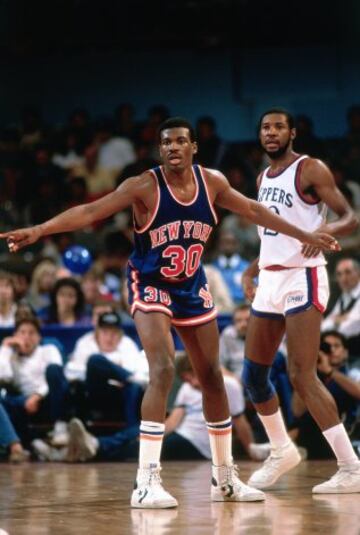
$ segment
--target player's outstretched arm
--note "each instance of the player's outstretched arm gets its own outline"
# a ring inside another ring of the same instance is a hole
[[[216,180],[217,192],[215,198],[215,203],[221,207],[240,214],[256,224],[287,235],[298,240],[303,243],[307,243],[321,248],[325,250],[337,250],[339,247],[335,238],[328,234],[323,232],[317,232],[309,233],[289,223],[284,219],[279,216],[256,201],[250,199],[241,194],[231,187],[225,177],[220,173],[216,173],[217,180],[212,179],[213,185]]]
[[[93,202],[77,206],[69,209],[43,223],[32,227],[15,230],[4,233],[0,233],[0,238],[6,238],[10,252],[16,252],[22,248],[35,242],[41,237],[52,234],[76,230],[87,226],[98,220],[106,218],[136,202],[144,189],[144,180],[140,177],[134,177],[126,180],[115,190],[107,195]]]

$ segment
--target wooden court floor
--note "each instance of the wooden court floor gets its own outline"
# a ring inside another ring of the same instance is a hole
[[[320,533],[324,535],[360,535],[360,494],[311,496],[311,487],[331,475],[335,469],[335,463],[326,461],[303,463],[289,474],[281,485],[267,494],[266,503],[209,503],[209,490],[210,467],[208,462],[181,462],[164,463],[163,477],[167,488],[179,499],[179,508],[175,510],[130,510],[129,499],[135,471],[135,464],[124,463],[72,465],[31,463],[27,465],[15,466],[0,463],[0,528],[10,535],[171,535],[306,535]],[[240,462],[242,477],[245,481],[257,464],[249,462]]]

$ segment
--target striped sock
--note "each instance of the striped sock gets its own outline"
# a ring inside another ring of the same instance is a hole
[[[207,426],[209,435],[213,466],[231,466],[233,462],[232,453],[232,428],[231,417],[223,421],[215,422],[216,423],[207,422]]]
[[[140,468],[152,466],[159,466],[160,462],[160,456],[161,450],[165,427],[163,423],[148,421],[141,421],[140,430],[140,440],[139,463]]]

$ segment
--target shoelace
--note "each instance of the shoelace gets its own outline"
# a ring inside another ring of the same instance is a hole
[[[222,486],[230,483],[231,484],[235,484],[239,476],[238,469],[237,465],[226,466],[226,472],[224,480],[223,478]]]

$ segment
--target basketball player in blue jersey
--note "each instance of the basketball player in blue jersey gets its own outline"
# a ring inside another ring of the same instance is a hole
[[[218,360],[218,330],[215,310],[201,263],[202,252],[217,221],[214,205],[239,213],[275,232],[282,232],[310,246],[331,249],[338,247],[333,236],[320,232],[310,233],[285,221],[272,211],[232,189],[224,176],[219,172],[192,165],[197,148],[192,127],[185,119],[173,118],[162,124],[159,131],[159,147],[163,165],[125,181],[113,192],[94,202],[72,208],[40,225],[1,234],[8,242],[9,249],[14,252],[46,235],[78,229],[132,205],[134,215],[135,249],[129,261],[129,292],[131,309],[142,344],[149,362],[150,382],[143,399],[140,438],[139,466],[131,502],[132,507],[147,508],[167,508],[177,506],[177,501],[163,488],[160,476],[160,457],[168,395],[172,385],[174,374],[174,346],[170,327],[175,326],[191,359],[202,388],[204,412],[208,427],[213,461],[211,499],[215,501],[260,501],[264,499],[263,492],[241,483],[233,463],[231,449],[231,422],[226,394]]]
[[[322,431],[337,459],[339,470],[331,479],[313,488],[313,493],[347,493],[360,492],[360,464],[338,415],[336,405],[331,395],[316,376],[322,316],[327,304],[329,293],[325,259],[320,249],[311,245],[301,245],[298,240],[263,227],[259,229],[261,239],[260,256],[252,263],[243,275],[244,292],[252,302],[252,312],[247,332],[243,378],[244,384],[264,426],[272,446],[271,454],[260,469],[250,476],[248,484],[260,489],[266,489],[274,485],[281,475],[297,465],[300,461],[298,450],[288,437],[279,407],[278,399],[269,378],[270,369],[276,352],[285,333],[287,342],[289,374],[293,385]],[[263,114],[259,124],[260,141],[270,161],[270,165],[258,178],[258,199],[260,203],[294,224],[309,232],[317,229],[335,236],[343,236],[357,228],[358,221],[346,200],[336,186],[330,171],[323,162],[294,152],[292,146],[296,133],[292,116],[284,110],[274,109]],[[327,224],[325,219],[327,206],[339,216],[336,221]],[[253,285],[253,278],[259,274],[258,289]]]

